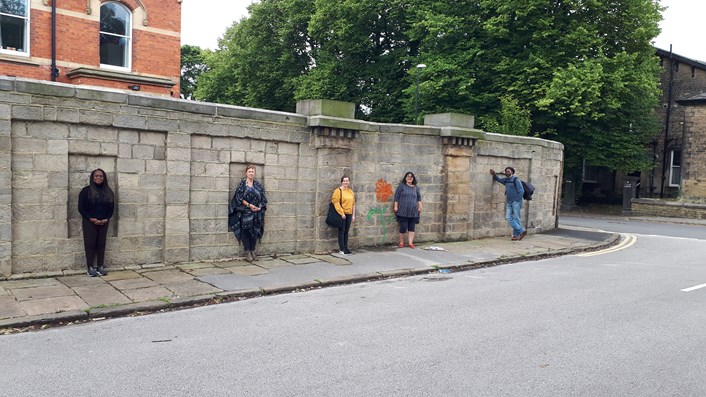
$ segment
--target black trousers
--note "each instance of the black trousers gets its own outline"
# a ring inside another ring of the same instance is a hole
[[[347,214],[342,228],[338,229],[338,239],[339,247],[340,251],[344,251],[348,250],[348,246],[349,232],[352,220],[352,214]]]
[[[242,235],[242,240],[244,248],[244,251],[248,252],[249,251],[255,251],[257,239],[256,237],[252,236],[250,232],[246,230],[243,230]]]
[[[82,218],[82,226],[84,245],[87,267],[92,267],[95,259],[97,262],[97,267],[104,266],[105,251],[109,222],[103,225],[98,225],[92,224],[88,219]]]

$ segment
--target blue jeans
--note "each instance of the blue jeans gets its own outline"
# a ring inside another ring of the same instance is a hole
[[[510,202],[506,203],[506,219],[508,223],[513,229],[513,237],[518,237],[521,233],[525,231],[521,224],[521,215],[520,215],[522,204],[521,200],[514,202]]]

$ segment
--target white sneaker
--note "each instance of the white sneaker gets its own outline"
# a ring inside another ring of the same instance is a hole
[[[344,251],[339,251],[339,254],[342,255],[346,255]]]

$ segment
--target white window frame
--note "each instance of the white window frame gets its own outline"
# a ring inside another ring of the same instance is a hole
[[[18,56],[29,57],[30,53],[30,24],[31,20],[30,16],[31,10],[31,0],[20,0],[25,2],[26,12],[26,16],[21,16],[10,14],[0,13],[2,15],[7,17],[25,19],[24,43],[25,50],[23,51],[5,49],[0,46],[0,54],[4,54]]]
[[[681,150],[670,150],[669,177],[669,182],[668,187],[680,187],[681,179]],[[673,182],[674,172],[675,169],[679,169],[679,180],[675,183]],[[675,166],[674,158],[675,160],[675,155],[679,157],[679,164]]]
[[[115,4],[125,9],[128,15],[128,19],[126,29],[126,36],[118,35],[101,31],[99,30],[99,39],[101,34],[105,34],[125,38],[127,42],[126,66],[119,66],[100,63],[100,67],[104,69],[127,72],[131,72],[132,56],[132,51],[133,15],[132,10],[120,2],[114,1],[108,1],[101,4],[101,7],[111,4]],[[100,41],[99,43],[99,60],[100,58]]]

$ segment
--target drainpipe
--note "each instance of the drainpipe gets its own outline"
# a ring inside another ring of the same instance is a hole
[[[52,7],[51,30],[51,57],[52,61],[51,66],[51,80],[55,82],[59,74],[59,71],[56,64],[56,19],[57,15],[56,10],[56,0],[52,0]]]
[[[666,166],[669,131],[671,111],[671,107],[673,90],[674,61],[672,50],[672,45],[670,45],[669,63],[670,65],[668,88],[668,100],[665,119],[665,129],[663,149],[661,184],[660,193],[660,199],[664,198],[664,188],[666,176]]]

